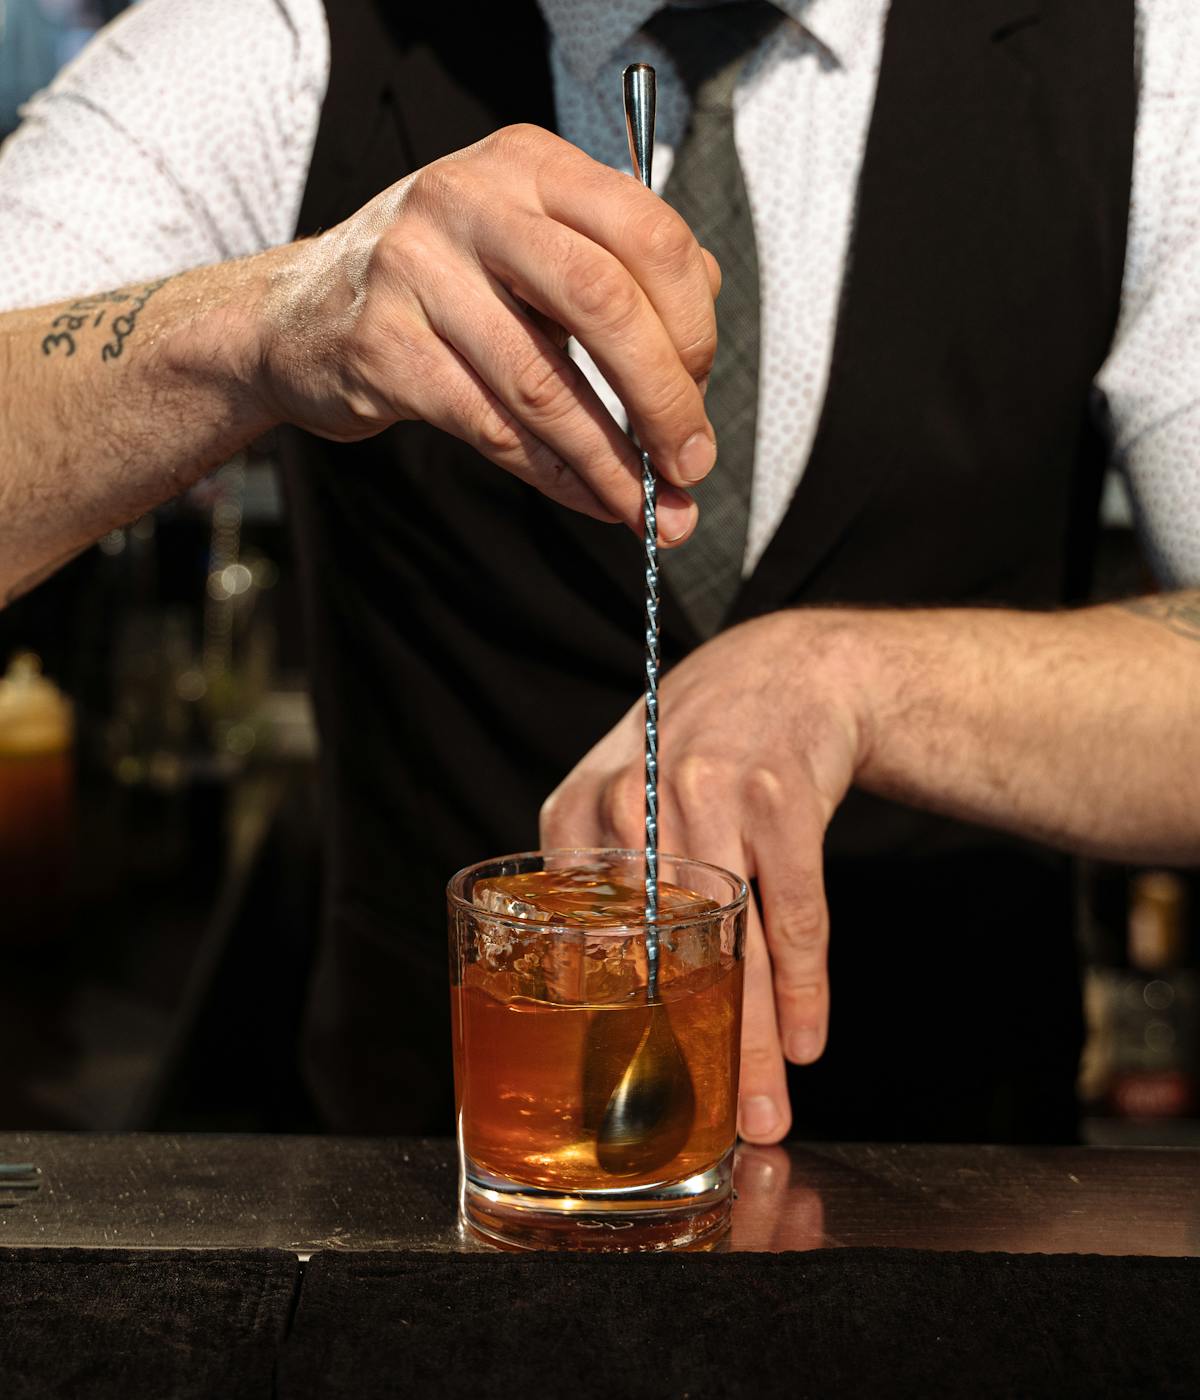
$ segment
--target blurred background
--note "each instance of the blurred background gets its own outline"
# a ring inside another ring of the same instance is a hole
[[[313,725],[301,664],[293,577],[269,444],[259,445],[162,510],[114,532],[0,617],[0,1128],[128,1128],[161,1126],[302,1129],[311,1124],[295,1065],[294,1049],[319,897]],[[123,0],[0,0],[0,137],[17,127],[20,105],[74,56],[95,30],[125,7]]]
[[[314,730],[303,670],[294,574],[269,442],[262,442],[166,508],[110,535],[0,617],[0,1129],[198,1129],[302,1131],[316,1126],[296,1068],[297,1035],[320,897]],[[1099,1143],[1200,1143],[1199,882],[1195,874],[1091,864],[1078,867],[1077,931],[1090,1031],[1080,1081],[1088,1139]],[[20,106],[124,4],[119,0],[0,0],[0,136],[17,126]],[[1121,483],[1113,478],[1106,493],[1097,598],[1148,589]]]

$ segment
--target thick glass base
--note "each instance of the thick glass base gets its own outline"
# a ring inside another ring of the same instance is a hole
[[[626,1252],[712,1249],[729,1228],[732,1204],[732,1150],[705,1172],[680,1180],[635,1187],[562,1193],[502,1180],[479,1169],[463,1155],[459,1206],[462,1220],[474,1234],[501,1248],[527,1250],[543,1249]]]

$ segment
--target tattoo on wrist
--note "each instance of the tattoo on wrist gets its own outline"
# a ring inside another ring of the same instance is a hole
[[[1200,588],[1184,591],[1127,600],[1120,605],[1130,613],[1156,621],[1173,632],[1194,641],[1200,642]]]
[[[165,277],[139,287],[123,288],[80,298],[72,302],[52,320],[50,329],[41,342],[41,355],[69,358],[87,341],[90,332],[102,330],[104,338],[100,350],[100,358],[106,362],[119,358],[123,352],[125,342],[135,329],[140,312],[150,298],[172,278]]]

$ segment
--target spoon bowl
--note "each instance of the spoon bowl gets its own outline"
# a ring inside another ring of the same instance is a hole
[[[691,1073],[671,1026],[668,1008],[660,999],[643,1005],[637,1018],[626,1013],[617,1018],[598,1017],[592,1025],[585,1068],[585,1109],[595,1126],[597,1162],[603,1171],[613,1177],[640,1175],[663,1168],[684,1149],[692,1130],[695,1113],[695,1093]],[[612,1072],[604,1075],[601,1066],[614,1063],[624,1067],[604,1102],[604,1083],[612,1084]],[[603,1044],[608,1022],[620,1021],[619,1044]],[[638,1037],[631,1051],[632,1032]]]

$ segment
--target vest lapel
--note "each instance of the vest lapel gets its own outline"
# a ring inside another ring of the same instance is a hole
[[[1030,87],[1027,73],[1004,47],[1008,36],[1037,22],[1040,0],[893,0],[885,37],[881,73],[861,176],[851,245],[826,398],[808,467],[780,526],[734,606],[734,622],[789,602],[845,534],[904,446],[891,429],[912,419],[913,404],[937,402],[928,386],[943,371],[947,342],[956,314],[955,288],[962,280],[987,274],[990,211],[1011,192],[1011,167],[1021,148]]]
[[[391,21],[409,36],[400,71],[395,72],[390,90],[415,168],[469,145],[505,126],[526,121],[553,130],[554,108],[545,25],[533,1],[480,6],[457,0],[435,4],[420,7],[421,18]],[[398,5],[388,12],[408,11],[410,6]]]
[[[379,0],[334,0],[326,5],[331,51],[330,83],[324,109],[338,112],[337,122],[322,121],[297,231],[302,237],[345,217],[361,204],[363,188],[379,192],[419,167],[479,140],[504,125],[526,121],[551,128],[555,114],[544,24],[533,0],[517,0],[502,7],[475,7],[458,0],[443,0],[436,6],[390,5]]]

